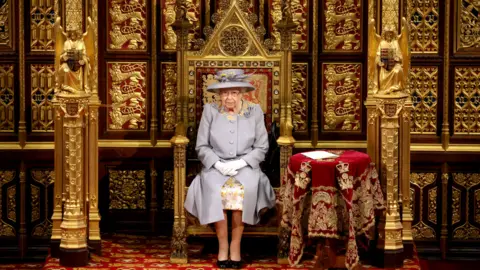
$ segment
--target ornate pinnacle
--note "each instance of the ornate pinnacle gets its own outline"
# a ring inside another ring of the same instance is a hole
[[[275,25],[279,30],[281,37],[282,50],[291,50],[292,46],[292,35],[293,31],[297,28],[297,24],[293,21],[291,10],[290,0],[283,0],[282,3],[282,19]]]
[[[171,25],[175,32],[177,36],[177,50],[184,50],[188,48],[188,36],[189,30],[194,27],[187,18],[187,12],[188,6],[186,0],[176,0],[176,21]]]

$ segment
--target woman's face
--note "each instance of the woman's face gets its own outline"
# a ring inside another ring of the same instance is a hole
[[[241,99],[242,95],[242,93],[241,89],[237,88],[230,88],[228,89],[224,89],[220,91],[220,96],[222,104],[226,109],[234,109],[238,106],[237,105]]]

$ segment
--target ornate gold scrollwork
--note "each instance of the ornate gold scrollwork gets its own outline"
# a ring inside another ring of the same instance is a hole
[[[460,1],[456,1],[456,11],[457,27],[456,32],[457,51],[472,51],[470,50],[478,51],[480,47],[480,33],[479,29],[480,25],[480,4],[478,1],[468,0],[464,0]]]
[[[474,194],[474,198],[475,216],[475,221],[476,223],[480,223],[480,190],[476,190]]]
[[[33,184],[31,184],[32,190],[32,199],[31,203],[32,209],[32,222],[40,219],[40,213],[41,209],[40,202],[41,195],[40,194],[40,188],[36,184],[40,184],[43,188],[44,192],[43,196],[44,198],[44,203],[43,207],[45,212],[43,221],[33,227],[32,232],[32,236],[37,237],[46,237],[52,235],[52,229],[53,225],[49,217],[49,211],[48,213],[49,205],[49,186],[55,183],[55,172],[52,170],[42,170],[36,169],[31,171],[31,177],[35,184]]]
[[[163,23],[164,21],[163,30],[163,49],[168,50],[175,50],[177,43],[177,36],[172,26],[176,19],[175,4],[175,0],[164,0],[162,12],[164,16]],[[200,37],[200,5],[201,1],[195,0],[189,0],[185,1],[186,7],[186,17],[193,27],[189,30],[188,37],[188,48],[192,50],[195,40]]]
[[[438,53],[439,49],[439,25],[440,21],[439,10],[440,6],[438,0],[423,1],[415,0],[408,0],[411,4],[409,5],[410,23],[411,31],[410,35],[411,39],[411,49],[412,53],[422,54],[429,53]]]
[[[461,220],[461,191],[455,187],[452,187],[452,225],[454,225],[460,222]]]
[[[53,51],[54,49],[55,37],[54,30],[55,17],[56,15],[54,9],[54,0],[47,0],[42,2],[30,0],[30,23],[31,27],[30,38],[30,47],[32,51]]]
[[[322,72],[325,82],[323,86],[324,98],[324,117],[323,121],[324,125],[323,129],[329,131],[333,130],[354,131],[360,130],[361,110],[361,64],[354,63],[350,64],[323,64]]]
[[[307,131],[308,127],[308,67],[308,63],[292,63],[292,111],[293,123],[295,131]]]
[[[290,6],[293,22],[295,22],[297,25],[292,37],[292,50],[297,51],[308,51],[308,23],[309,19],[308,17],[309,1],[301,0],[291,1]],[[271,19],[273,27],[271,33],[274,38],[274,42],[273,49],[278,50],[281,48],[281,39],[279,30],[275,25],[282,20],[282,0],[273,0],[271,4],[270,21]]]
[[[410,132],[424,134],[435,134],[437,129],[437,124],[438,84],[438,67],[432,66],[426,67],[412,67],[410,72],[409,79],[411,93],[411,97],[413,104],[413,109],[411,115],[411,119],[412,123]]]
[[[163,209],[173,210],[174,206],[174,175],[173,171],[171,171],[165,170],[163,176]]]
[[[175,126],[176,114],[177,107],[176,101],[177,95],[176,91],[177,79],[177,63],[161,63],[162,68],[163,84],[163,99],[162,114],[163,118],[162,127],[163,130],[174,130]]]
[[[111,130],[120,130],[124,129],[131,130],[142,130],[146,129],[147,91],[147,80],[146,76],[147,68],[147,63],[143,62],[135,63],[112,62],[107,64],[109,72],[107,80],[107,84],[109,89],[109,93],[107,102],[111,105],[109,109],[108,118],[108,128]]]
[[[476,134],[480,133],[480,89],[477,87],[480,82],[480,68],[476,67],[455,67],[454,72],[454,105],[454,134]]]
[[[456,239],[466,240],[475,239],[480,239],[480,228],[474,225],[471,221],[475,221],[475,216],[470,216],[470,212],[469,208],[473,206],[469,203],[466,203],[464,213],[465,211],[465,223],[458,227],[453,230],[453,238]],[[480,183],[480,174],[476,173],[452,173],[453,180],[455,184],[459,185],[465,189],[466,199],[467,202],[470,202],[470,196],[476,196],[475,195],[475,192],[471,190]],[[455,204],[455,200],[457,200],[459,205],[455,208],[460,209],[461,202],[461,192],[459,189],[457,193],[458,194],[452,193],[453,198]],[[474,212],[476,207],[475,197],[474,197],[473,202]],[[459,210],[458,212],[459,220],[461,215]],[[454,224],[453,217],[452,218],[452,224]]]
[[[107,40],[107,48],[110,50],[138,50],[145,51],[147,47],[148,20],[147,19],[147,5],[145,0],[137,0],[133,1],[123,0],[109,0],[108,3],[109,18],[107,26],[109,37]]]
[[[435,183],[438,175],[437,173],[410,173],[410,184],[417,187],[419,190],[418,195],[419,199],[418,200],[420,204],[419,206],[419,215],[417,218],[418,222],[412,226],[412,232],[414,239],[436,239],[436,233],[434,229],[430,226],[426,224],[424,219],[423,212],[425,211],[424,206],[424,189],[426,189],[431,185]],[[437,195],[437,186],[432,188],[428,189],[427,206],[427,220],[433,224],[437,224],[437,206],[436,201]],[[413,194],[411,202],[415,203],[414,196]],[[415,214],[413,211],[410,213]],[[410,189],[414,192],[414,189]]]
[[[250,46],[251,41],[247,37],[247,33],[243,28],[235,26],[230,26],[222,31],[220,34],[219,43],[219,47],[222,51],[224,53],[229,56],[237,56],[245,54],[248,50]]]
[[[47,131],[54,131],[54,110],[52,102],[55,89],[55,76],[54,65],[50,64],[31,64],[31,102],[32,110],[31,112],[32,116],[31,121],[32,131],[36,132]]]
[[[434,224],[437,224],[437,205],[436,201],[438,193],[438,189],[436,186],[428,191],[428,220]]]
[[[0,66],[0,80],[4,83],[0,90],[0,132],[9,132],[14,131],[14,124],[15,120],[14,109],[15,98],[14,89],[14,64],[4,64]]]
[[[325,25],[324,26],[324,51],[361,51],[361,37],[360,39],[361,31],[361,0],[348,0],[344,1],[340,0],[326,0],[324,6]]]
[[[146,209],[146,170],[123,170],[109,169],[109,184],[110,200],[109,209]]]
[[[15,13],[14,5],[12,5],[12,1],[10,0],[6,0],[1,2],[0,7],[0,24],[2,27],[0,33],[0,45],[5,46],[12,48],[13,40],[12,36],[13,32],[12,33],[12,28],[14,25],[14,21],[12,21],[13,16]]]
[[[16,186],[11,186],[7,188],[7,217],[10,221],[15,222],[16,222]]]
[[[0,206],[4,205],[3,204],[2,202],[3,186],[8,183],[14,180],[16,175],[16,172],[12,170],[4,170],[0,171]],[[15,236],[16,232],[13,226],[7,223],[3,220],[2,209],[4,207],[0,207],[0,236]],[[8,213],[11,212],[7,210],[7,218],[8,218],[10,214]],[[7,205],[9,200],[7,196]],[[8,197],[8,193],[7,191],[7,195]]]

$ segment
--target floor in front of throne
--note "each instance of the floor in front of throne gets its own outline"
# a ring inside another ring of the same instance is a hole
[[[80,269],[142,269],[157,270],[164,269],[199,269],[206,270],[217,269],[215,265],[217,244],[215,239],[194,239],[194,242],[189,245],[189,260],[188,264],[172,264],[169,262],[170,252],[170,239],[166,237],[151,237],[128,235],[115,235],[110,238],[102,240],[102,257],[92,255],[89,265]],[[276,241],[270,241],[265,239],[253,238],[251,239],[242,239],[242,254],[243,258],[246,262],[245,269],[253,270],[262,269],[269,269],[273,270],[280,269],[311,269],[314,264],[314,257],[312,253],[306,252],[302,264],[296,267],[290,267],[287,265],[279,265],[276,261]],[[34,264],[0,265],[0,269],[44,269],[67,270],[76,268],[67,268],[60,266],[58,259],[48,257],[44,264]],[[419,260],[415,256],[415,259],[406,261],[405,269],[421,269]],[[365,268],[370,270],[375,268]]]

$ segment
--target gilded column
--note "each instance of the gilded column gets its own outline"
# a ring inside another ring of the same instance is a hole
[[[26,121],[25,109],[26,105],[25,94],[26,89],[25,86],[25,52],[24,30],[25,28],[25,16],[23,16],[25,6],[24,1],[19,1],[19,14],[21,14],[18,19],[19,19],[19,29],[20,33],[19,37],[19,61],[20,65],[19,72],[19,76],[21,79],[19,80],[20,92],[20,106],[19,133],[19,143],[21,148],[24,148],[26,141]]]
[[[449,30],[450,22],[450,8],[451,0],[445,0],[444,4],[445,8],[445,12],[444,21],[445,19],[444,27],[443,60],[443,108],[442,139],[442,146],[445,151],[449,148],[450,135],[449,122],[449,70],[450,62],[449,58],[450,54],[450,28]]]
[[[410,116],[413,108],[413,104],[409,96],[406,101],[401,115],[402,119],[400,119],[401,127],[400,139],[401,145],[400,162],[401,166],[400,183],[400,187],[399,194],[402,208],[402,225],[403,229],[402,234],[402,238],[404,249],[404,254],[405,258],[412,258],[413,254],[413,243],[412,226],[413,218],[410,207],[411,198],[410,197]]]
[[[151,76],[151,99],[152,117],[150,127],[150,137],[151,145],[154,146],[157,144],[158,116],[157,115],[157,103],[158,105],[157,98],[157,76]],[[157,10],[158,0],[153,0],[152,3],[152,24],[153,22],[151,38],[152,37],[151,43],[152,41],[153,46],[151,46],[151,68],[152,74],[157,74],[157,49],[156,51],[157,45]]]
[[[101,219],[98,207],[98,199],[99,195],[98,186],[98,166],[99,162],[98,135],[98,117],[99,113],[98,111],[101,104],[98,94],[98,27],[98,4],[97,0],[91,0],[90,16],[92,20],[92,25],[96,27],[91,27],[92,35],[93,40],[89,41],[90,43],[94,43],[92,74],[92,94],[89,99],[88,114],[86,119],[88,124],[87,132],[88,165],[86,183],[88,190],[86,198],[88,202],[88,245],[92,248],[93,252],[99,255],[101,254],[101,240],[99,224]]]
[[[399,198],[398,194],[399,190],[399,137],[400,120],[399,115],[403,108],[408,95],[403,94],[397,95],[377,95],[377,108],[380,113],[381,121],[381,176],[382,182],[386,183],[385,189],[387,201],[387,210],[380,222],[379,227],[379,238],[377,244],[377,248],[380,252],[377,257],[381,266],[387,268],[396,267],[403,267],[403,258],[402,225],[398,204]]]
[[[291,69],[292,63],[292,45],[293,31],[297,28],[297,24],[293,20],[291,10],[290,1],[282,1],[282,18],[276,25],[276,26],[280,33],[281,41],[281,49],[283,52],[283,62],[282,68],[284,80],[283,83],[284,88],[289,90],[292,83],[292,73]],[[295,140],[293,137],[292,104],[292,92],[288,90],[283,95],[282,100],[280,126],[280,136],[277,141],[280,146],[280,175],[284,175],[287,168],[289,159],[292,154],[293,147]],[[288,251],[289,247],[288,242],[284,240],[288,237],[289,228],[280,228],[279,241],[280,245],[277,258],[279,264],[283,264],[288,263]]]
[[[173,144],[174,160],[174,220],[171,245],[171,254],[170,261],[173,263],[187,263],[186,219],[183,204],[185,197],[186,173],[186,146],[189,141],[186,135],[187,111],[187,97],[185,85],[186,73],[184,73],[184,66],[185,52],[188,48],[188,35],[189,31],[193,26],[186,17],[188,4],[185,0],[180,0],[176,2],[176,21],[170,26],[175,30],[177,37],[177,44],[176,48],[177,52],[177,107],[175,136],[169,141]]]
[[[312,22],[313,20],[312,29],[313,33],[312,44],[312,89],[312,108],[317,108],[318,104],[318,91],[319,87],[318,80],[318,65],[319,67],[318,58],[318,42],[319,36],[318,16],[318,12],[319,1],[313,1],[313,7]],[[318,135],[319,131],[318,120],[318,110],[314,109],[312,112],[311,130],[312,144],[314,148],[318,143]]]

